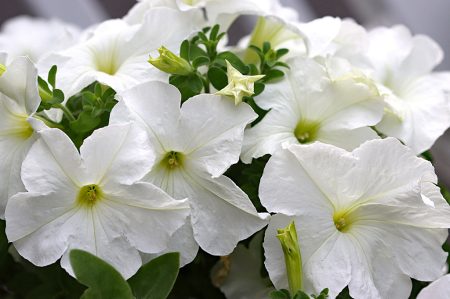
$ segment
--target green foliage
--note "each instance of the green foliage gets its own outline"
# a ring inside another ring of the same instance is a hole
[[[317,299],[324,299],[328,298],[328,293],[329,291],[327,287],[326,289],[322,290],[320,294],[316,295],[312,294],[309,297],[305,292],[298,290],[297,290],[295,295],[292,298],[288,290],[282,289],[278,291],[272,291],[269,293],[269,297],[273,299],[308,299],[312,298]]]
[[[128,281],[133,293],[134,297],[140,299],[162,299],[167,298],[174,285],[179,272],[180,262],[180,253],[167,253],[149,262],[140,268],[138,272],[131,278]]]
[[[250,44],[249,48],[256,52],[260,59],[260,73],[267,75],[262,79],[264,83],[266,83],[284,76],[284,73],[280,70],[272,68],[276,67],[281,67],[290,68],[287,64],[277,61],[282,57],[288,53],[288,49],[280,49],[276,51],[271,48],[270,42],[264,42],[262,51],[259,47]]]

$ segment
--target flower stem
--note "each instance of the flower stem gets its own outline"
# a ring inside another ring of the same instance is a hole
[[[65,127],[60,124],[50,120],[42,116],[38,115],[33,115],[33,119],[34,118],[38,119],[45,123],[48,127],[53,128],[58,128],[62,130],[65,129],[63,128]]]
[[[55,106],[53,107],[58,108],[62,110],[66,116],[70,121],[75,121],[75,119],[71,113],[64,105],[60,104],[53,105]]]

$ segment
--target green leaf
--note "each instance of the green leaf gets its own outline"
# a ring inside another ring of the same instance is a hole
[[[86,291],[82,298],[126,299],[133,299],[132,291],[130,287],[117,270],[107,263],[99,258],[87,252],[80,250],[72,250],[69,255],[71,264],[78,281],[83,284],[89,287],[90,289]]]
[[[102,95],[102,89],[101,84],[97,82],[95,85],[94,92],[94,93],[97,97],[101,97]]]
[[[290,298],[290,294],[288,290],[284,289],[280,289],[279,291],[283,293],[288,298]]]
[[[211,28],[212,27],[204,27],[202,30],[202,32],[206,34]]]
[[[229,61],[231,65],[235,68],[240,72],[244,74],[248,71],[245,65],[237,55],[231,52],[227,51],[218,54],[216,58],[215,62],[225,67],[227,66],[225,60],[225,59]]]
[[[284,76],[284,73],[282,71],[278,70],[269,70],[266,74],[266,76],[261,80],[264,82],[268,82],[275,79],[280,78]]]
[[[190,48],[190,60],[192,61],[196,58],[202,56],[203,56],[207,57],[208,55],[205,51],[196,45],[192,45],[191,43]]]
[[[291,297],[286,297],[282,292],[278,291],[271,291],[268,295],[270,298],[275,299],[288,299]]]
[[[91,112],[88,112],[84,111],[79,115],[77,120],[70,122],[69,127],[73,130],[77,132],[87,132],[92,130],[96,128],[96,126],[100,123],[101,119],[97,117],[95,117],[95,118],[91,116]]]
[[[264,42],[263,45],[263,53],[265,54],[269,52],[271,48],[271,46],[270,42]]]
[[[103,94],[101,98],[106,101],[108,101],[108,98],[112,97],[113,98],[114,98],[115,92],[115,90],[111,88],[108,88]]]
[[[48,101],[47,103],[52,105],[57,104],[59,104],[63,102],[64,100],[64,93],[59,89],[54,89],[53,92],[53,96],[52,100]]]
[[[259,72],[255,64],[249,64],[248,67],[250,68],[249,75],[259,75]]]
[[[289,69],[291,68],[285,63],[283,62],[276,62],[274,66],[278,66],[285,67]]]
[[[258,47],[254,45],[251,45],[247,48],[251,49],[257,53],[262,53],[262,50]]]
[[[220,26],[217,23],[212,29],[210,35],[210,40],[214,40],[212,41],[216,40],[217,35],[219,31]]]
[[[201,78],[197,75],[196,75],[189,77],[187,81],[190,88],[194,93],[200,93],[203,87],[203,83]]]
[[[169,77],[169,83],[173,85],[178,88],[182,96],[182,102],[186,101],[189,98],[199,94],[192,91],[188,83],[188,76],[178,75],[173,75]]]
[[[117,101],[115,100],[111,101],[110,101],[106,103],[104,110],[108,112],[112,112],[111,111],[113,108],[117,103]]]
[[[38,83],[39,87],[45,91],[46,92],[50,94],[52,94],[52,93],[48,86],[47,82],[40,77],[38,77]]]
[[[56,74],[57,70],[57,66],[55,65],[53,65],[50,70],[48,76],[48,83],[54,88],[55,88]]]
[[[202,41],[206,42],[210,41],[209,40],[206,35],[202,32],[198,32],[198,35]]]
[[[227,32],[223,32],[220,34],[219,35],[217,38],[217,41],[220,41],[222,38],[226,33]]]
[[[133,293],[134,297],[140,299],[165,299],[169,294],[173,287],[179,272],[180,260],[180,254],[177,252],[173,253],[168,253],[152,260],[140,268],[138,272],[132,277],[128,281]]]
[[[255,82],[254,87],[254,96],[256,96],[260,94],[264,91],[265,87],[265,84],[259,82]]]
[[[102,111],[102,109],[97,107],[93,107],[92,111],[91,112],[91,117],[94,118],[98,117]]]
[[[295,296],[294,295],[293,299],[310,299],[310,298],[307,294],[300,290],[297,290]]]
[[[289,51],[288,49],[283,48],[276,51],[276,60],[279,60],[282,56],[286,55]]]
[[[195,58],[192,64],[195,69],[196,69],[201,66],[208,65],[210,61],[208,57],[202,56],[198,56],[200,57]]]
[[[181,45],[180,48],[180,57],[184,59],[189,62],[189,51],[190,45],[188,40],[184,40]]]
[[[219,90],[219,91],[228,85],[228,77],[226,73],[220,68],[216,67],[211,67],[208,71],[207,76],[208,74],[208,78],[215,89]]]
[[[97,98],[93,93],[89,92],[85,92],[82,94],[83,100],[83,105],[86,105],[95,106],[96,102],[97,102]]]

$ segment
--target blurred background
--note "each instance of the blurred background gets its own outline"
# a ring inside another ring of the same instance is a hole
[[[348,17],[352,18],[369,29],[380,25],[389,26],[402,23],[409,27],[413,34],[427,34],[440,44],[446,54],[443,62],[437,67],[438,71],[450,71],[450,0],[310,0],[280,0],[284,5],[295,8],[299,13],[301,21],[307,22],[319,17],[329,15],[344,18]],[[119,18],[125,15],[130,8],[135,4],[137,0],[0,0],[0,25],[12,17],[24,14],[39,17],[56,18],[83,28],[110,18]],[[435,158],[435,167],[441,182],[450,188],[450,130],[436,142],[432,149],[432,153]],[[232,26],[229,33],[230,44],[235,44],[241,37],[250,33],[256,21],[256,17],[250,16],[241,16]]]

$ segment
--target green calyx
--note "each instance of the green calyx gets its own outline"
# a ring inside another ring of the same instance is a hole
[[[160,55],[160,56],[154,59],[150,56],[148,62],[157,68],[164,72],[172,74],[185,75],[190,75],[193,71],[193,67],[189,63],[189,62],[182,58],[177,56],[163,46],[161,48],[157,49]]]
[[[295,225],[293,220],[285,229],[278,229],[278,235],[275,236],[280,240],[284,254],[285,260],[290,291],[291,294],[295,294],[298,290],[303,291],[303,281],[302,264],[301,253],[298,244],[298,240]]]
[[[318,125],[313,123],[308,123],[304,121],[300,121],[296,128],[295,127],[294,134],[295,136],[300,143],[303,144],[309,143],[315,141],[316,137],[316,133],[318,129]]]
[[[178,152],[170,151],[166,156],[164,160],[167,164],[165,165],[170,169],[174,169],[182,164],[182,154]]]
[[[101,193],[100,188],[96,185],[89,185],[82,187],[79,193],[78,199],[78,203],[92,207],[101,197]]]

